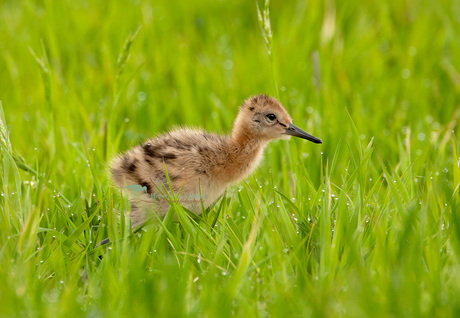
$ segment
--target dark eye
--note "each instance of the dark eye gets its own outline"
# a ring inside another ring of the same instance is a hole
[[[271,114],[266,115],[266,116],[269,120],[273,121],[277,118],[276,117],[275,115],[271,113]]]

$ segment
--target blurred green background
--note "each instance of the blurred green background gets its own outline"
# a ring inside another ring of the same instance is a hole
[[[0,98],[3,109],[0,246],[0,314],[5,316],[80,315],[98,316],[127,315],[279,316],[290,314],[296,316],[459,316],[460,225],[458,187],[460,182],[458,118],[460,114],[460,1],[332,1],[270,1],[270,17],[272,36],[270,55],[258,20],[256,1],[84,1],[0,1]],[[288,110],[295,124],[324,141],[321,146],[299,140],[272,143],[264,154],[266,158],[252,178],[233,190],[211,214],[198,221],[169,219],[138,237],[117,223],[117,212],[125,206],[120,194],[112,188],[106,171],[109,158],[175,125],[194,126],[221,133],[229,132],[239,106],[248,96],[260,93],[277,97]],[[119,240],[112,246],[92,252],[95,242],[108,236]],[[219,231],[208,232],[215,218]]]

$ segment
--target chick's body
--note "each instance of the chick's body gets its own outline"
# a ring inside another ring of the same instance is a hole
[[[185,129],[177,129],[147,141],[115,159],[112,165],[112,175],[118,186],[127,189],[133,184],[143,186],[146,193],[131,193],[132,213],[131,217],[134,227],[142,224],[145,219],[145,214],[151,210],[161,215],[165,215],[169,208],[168,198],[164,190],[163,184],[169,192],[170,190],[165,171],[167,172],[173,191],[181,205],[198,214],[202,213],[202,205],[206,208],[213,204],[225,191],[230,184],[244,178],[252,172],[262,158],[263,148],[259,142],[249,141],[243,146],[235,144],[231,137],[212,134],[199,130]]]

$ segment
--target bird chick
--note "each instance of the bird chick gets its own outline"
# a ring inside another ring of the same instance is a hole
[[[130,189],[129,194],[131,206],[131,223],[133,228],[141,225],[155,213],[164,217],[170,206],[169,195],[174,194],[181,205],[197,214],[202,213],[202,207],[207,208],[213,205],[224,193],[229,186],[247,177],[261,161],[264,149],[271,140],[293,136],[303,138],[316,143],[322,143],[321,140],[305,132],[292,124],[291,118],[280,102],[273,98],[263,95],[259,95],[248,98],[241,107],[234,123],[232,133],[224,136],[186,128],[179,128],[153,138],[117,157],[110,164],[112,177],[117,186],[125,190]]]

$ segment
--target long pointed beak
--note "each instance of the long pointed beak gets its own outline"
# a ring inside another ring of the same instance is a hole
[[[323,142],[318,138],[313,136],[307,133],[301,129],[290,123],[288,128],[286,129],[285,134],[288,135],[289,135],[302,138],[318,144],[320,144]]]

